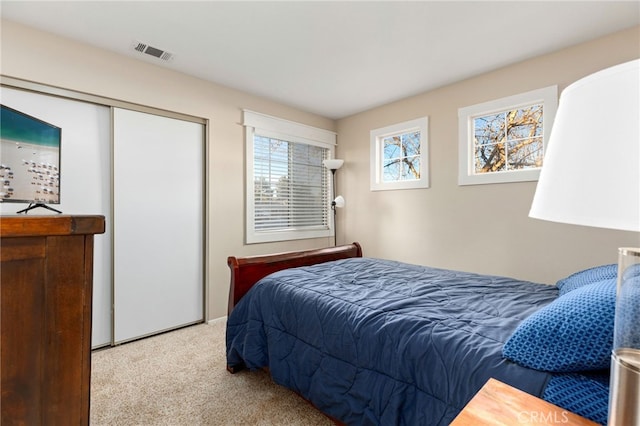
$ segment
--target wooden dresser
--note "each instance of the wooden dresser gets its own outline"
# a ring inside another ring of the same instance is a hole
[[[81,216],[59,215],[35,216],[17,215],[13,216],[0,216],[0,289],[1,415],[0,422],[3,426],[16,425],[88,425],[89,419],[91,357],[91,331],[93,244],[94,235],[105,232],[104,216]]]

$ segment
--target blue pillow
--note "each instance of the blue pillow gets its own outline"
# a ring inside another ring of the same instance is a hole
[[[618,268],[617,264],[608,264],[587,269],[577,272],[565,278],[558,281],[556,285],[559,289],[559,295],[561,296],[569,292],[586,285],[601,281],[613,279],[617,278],[617,272]]]
[[[519,325],[503,347],[503,356],[525,367],[552,372],[572,372],[603,369],[609,368],[612,348],[616,295],[616,279],[608,280],[588,284],[567,293],[532,314]]]
[[[604,372],[599,374],[587,373],[577,373],[555,374],[552,376],[544,390],[543,399],[546,401],[575,413],[587,418],[599,424],[606,425],[608,420],[609,378],[608,372]]]

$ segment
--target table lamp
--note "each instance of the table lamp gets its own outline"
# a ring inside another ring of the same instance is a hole
[[[529,217],[564,223],[640,232],[640,60],[634,60],[595,73],[573,83],[562,92]],[[609,409],[609,425],[640,426],[640,248],[619,248],[615,320],[612,352]]]

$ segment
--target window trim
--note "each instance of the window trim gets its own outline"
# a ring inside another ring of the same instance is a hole
[[[326,192],[328,197],[325,203],[327,209],[328,227],[320,229],[287,229],[255,231],[254,178],[254,134],[296,143],[318,146],[329,150],[329,158],[334,158],[337,135],[334,132],[243,109],[243,125],[245,129],[245,156],[246,160],[245,175],[246,180],[245,189],[245,244],[251,244],[314,238],[333,237],[334,222],[329,206],[332,189],[330,172],[326,169],[328,186]]]
[[[412,189],[429,188],[429,175],[430,169],[428,161],[428,116],[419,118],[391,125],[376,129],[370,131],[370,191],[393,190]],[[408,133],[416,130],[420,130],[420,160],[421,166],[420,179],[403,181],[389,182],[384,182],[382,179],[383,174],[382,165],[382,155],[383,149],[382,142],[385,137],[399,134]]]
[[[532,181],[537,181],[540,173],[541,168],[503,171],[479,174],[474,173],[474,167],[475,155],[473,137],[473,119],[477,117],[505,111],[511,109],[524,107],[536,104],[543,104],[543,158],[546,150],[551,130],[558,106],[558,86],[554,85],[539,89],[458,109],[459,162],[458,171],[458,185],[472,185]]]

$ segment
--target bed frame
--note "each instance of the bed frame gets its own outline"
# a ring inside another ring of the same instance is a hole
[[[362,249],[359,243],[355,242],[351,244],[333,247],[291,252],[243,257],[230,256],[226,261],[231,271],[228,311],[229,315],[237,303],[249,290],[252,286],[262,278],[274,272],[284,269],[311,265],[336,260],[357,257],[362,257]]]

